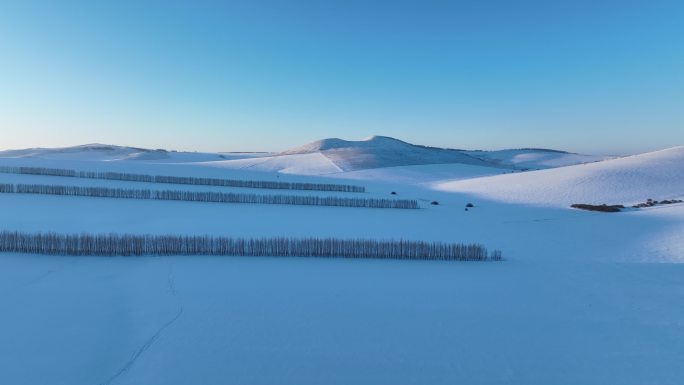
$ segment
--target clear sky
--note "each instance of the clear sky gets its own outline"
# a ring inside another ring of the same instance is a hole
[[[631,153],[684,144],[684,1],[527,0],[407,1],[342,0],[338,1],[175,1],[171,0],[63,1],[0,0],[0,148],[73,145],[94,142],[159,148],[216,151],[241,150],[280,150],[325,137],[356,139],[372,135],[386,135],[421,144],[461,148],[547,147],[590,153]]]

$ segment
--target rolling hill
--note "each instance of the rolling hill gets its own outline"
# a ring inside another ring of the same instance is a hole
[[[367,169],[413,165],[458,163],[479,166],[493,166],[490,162],[473,157],[461,151],[415,145],[393,138],[381,136],[374,136],[358,141],[349,141],[335,138],[319,140],[284,152],[279,155],[287,155],[321,153],[329,159],[343,171],[353,171]]]
[[[451,182],[435,183],[434,188],[445,191],[468,193],[496,200],[509,202],[567,206],[574,203],[606,204],[630,204],[645,201],[650,198],[658,200],[684,197],[684,146],[642,154],[592,163],[537,171],[491,176]]]

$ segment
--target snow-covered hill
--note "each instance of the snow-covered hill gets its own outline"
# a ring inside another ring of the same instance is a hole
[[[69,147],[53,148],[36,148],[0,151],[0,158],[29,158],[53,160],[90,161],[128,161],[126,160],[161,162],[175,162],[179,163],[190,162],[201,162],[231,159],[237,159],[256,156],[261,156],[265,154],[243,153],[209,153],[168,151],[163,149],[148,149],[135,147],[100,144],[96,143]]]
[[[434,181],[439,175],[432,173],[436,167],[442,170],[442,180],[449,180],[486,175],[493,175],[512,170],[522,170],[558,167],[601,160],[608,157],[575,154],[552,150],[536,149],[485,151],[465,151],[416,145],[385,136],[374,136],[362,140],[351,141],[334,138],[319,140],[279,153],[208,153],[168,151],[161,149],[156,150],[133,147],[98,144],[59,148],[40,148],[0,151],[0,158],[25,158],[73,161],[142,161],[146,163],[172,163],[201,164],[215,168],[304,175],[331,175],[361,179],[372,178],[377,175],[386,180],[391,180],[393,172],[399,173],[405,182],[419,182]],[[431,166],[422,171],[421,166]],[[379,173],[371,170],[384,170]]]
[[[659,151],[598,162],[551,169],[492,176],[451,182],[435,183],[435,188],[445,191],[469,193],[499,201],[566,206],[574,203],[607,204],[628,204],[645,201],[649,198],[658,200],[684,197],[684,146]]]
[[[414,145],[397,139],[381,136],[375,136],[357,141],[349,141],[335,138],[316,141],[281,153],[283,155],[322,153],[343,171],[351,171],[376,168],[414,165],[455,163],[482,166],[492,166],[492,163],[470,156],[462,151]]]
[[[366,177],[363,171],[391,168],[405,175],[403,167],[413,167],[429,165],[454,165],[464,170],[466,174],[479,175],[497,174],[507,170],[543,169],[599,161],[610,157],[598,155],[585,155],[545,149],[526,149],[487,151],[468,151],[415,145],[394,138],[382,136],[373,136],[368,138],[356,141],[331,138],[315,141],[268,157],[223,162],[222,167],[231,168],[248,168],[253,170],[311,175],[333,174],[342,173],[351,177]],[[413,178],[415,180],[430,180],[433,176]],[[388,176],[386,172],[381,172],[384,178]],[[472,171],[467,170],[474,166]],[[410,170],[413,175],[415,170]]]

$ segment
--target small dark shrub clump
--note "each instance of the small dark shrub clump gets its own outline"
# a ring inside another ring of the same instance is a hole
[[[432,200],[431,205],[439,205],[439,202],[437,201],[433,201]]]
[[[675,199],[669,200],[663,200],[659,202],[655,200],[651,199],[649,199],[645,202],[636,204],[631,207],[636,208],[641,208],[652,207],[658,205],[663,205],[670,204],[681,203],[684,201]]]
[[[474,207],[475,206],[471,203],[467,203],[465,207],[470,208]]]
[[[625,207],[622,205],[608,205],[604,204],[600,205],[582,204],[572,204],[571,207],[579,209],[591,211],[608,212],[619,212]]]

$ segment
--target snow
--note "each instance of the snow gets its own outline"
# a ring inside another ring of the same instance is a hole
[[[0,299],[3,310],[0,376],[7,383],[37,384],[122,383],[167,384],[284,383],[311,384],[387,383],[406,384],[500,383],[677,384],[682,377],[682,306],[670,290],[682,290],[683,265],[592,265],[591,270],[582,266],[509,262],[497,264],[469,264],[257,258],[85,258],[1,255],[4,294]]]
[[[18,150],[10,150],[0,151],[0,158],[31,158],[55,160],[88,161],[125,161],[129,160],[140,161],[169,162],[193,162],[212,161],[226,159],[237,159],[256,156],[263,156],[263,154],[253,153],[207,153],[167,151],[162,149],[155,150],[131,147],[100,144],[97,143],[70,147],[56,148],[37,148]]]
[[[567,206],[574,203],[605,204],[632,204],[645,201],[650,198],[657,200],[684,198],[684,147],[675,147],[669,149],[643,154],[593,163],[539,171],[501,175],[460,181],[435,183],[434,187],[438,190],[468,193],[504,202]]]
[[[339,172],[342,170],[329,159],[320,153],[311,153],[309,154],[302,154],[271,156],[254,158],[231,160],[216,162],[208,162],[204,165],[208,166],[237,169],[241,169],[253,171],[276,172],[287,174],[312,175],[321,175]]]
[[[114,160],[88,150],[66,156],[0,157],[0,166],[35,166],[175,175],[359,184],[368,187],[362,197],[389,197],[392,190],[402,199],[419,199],[423,210],[402,210],[203,203],[10,194],[0,194],[1,230],[35,231],[200,234],[243,236],[324,236],[478,242],[503,251],[505,262],[459,263],[289,258],[174,257],[102,258],[0,254],[0,384],[222,384],[226,383],[361,384],[607,384],[680,384],[684,378],[684,280],[684,203],[609,214],[568,209],[568,203],[619,203],[684,196],[684,146],[657,152],[587,164],[527,172],[461,163],[409,165],[350,171],[335,169],[320,152],[231,160],[185,159],[175,153],[162,160]],[[274,193],[266,190],[170,185],[25,175],[0,174],[0,183],[46,183]],[[464,211],[470,201],[476,207]]]
[[[338,178],[347,179],[391,182],[405,184],[413,184],[424,185],[432,183],[467,179],[485,176],[496,175],[511,171],[510,170],[491,167],[487,167],[464,164],[454,163],[452,164],[437,164],[389,167],[343,172],[332,174],[327,176]]]
[[[334,138],[321,140],[307,144],[303,146],[283,152],[282,155],[321,153],[328,158],[341,169],[345,171],[352,171],[375,168],[430,164],[457,163],[481,166],[492,166],[491,163],[475,158],[461,151],[427,147],[410,144],[393,138],[380,136],[374,136],[360,141],[350,141]]]
[[[601,155],[586,155],[553,150],[539,149],[508,149],[510,150],[486,151],[468,151],[467,154],[503,166],[510,166],[522,169],[542,169],[568,166],[577,164],[590,163],[610,159],[613,157]]]
[[[536,149],[488,151],[467,151],[414,145],[391,137],[373,136],[356,141],[351,141],[333,138],[316,141],[279,153],[212,153],[182,152],[100,144],[91,144],[60,148],[42,148],[0,151],[0,158],[28,158],[73,161],[134,161],[149,163],[177,163],[188,164],[205,163],[209,166],[218,166],[230,169],[249,169],[253,171],[274,172],[303,175],[321,175],[395,167],[448,164],[473,166],[495,169],[481,174],[496,174],[500,170],[551,168],[603,160],[611,158],[599,155],[584,155],[552,150]]]

